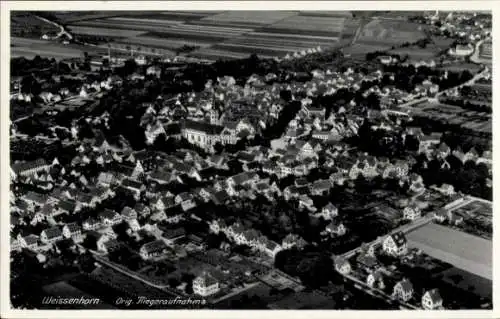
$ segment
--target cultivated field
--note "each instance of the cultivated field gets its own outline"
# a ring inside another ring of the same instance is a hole
[[[323,49],[338,47],[340,38],[352,38],[359,25],[359,21],[352,21],[351,12],[289,11],[228,11],[224,12],[154,12],[133,14],[129,12],[113,13],[101,13],[93,12],[79,16],[66,17],[60,15],[60,19],[66,21],[70,30],[77,35],[93,35],[111,37],[111,47],[123,48],[127,44],[136,48],[142,47],[141,52],[159,52],[169,54],[163,50],[175,51],[184,45],[197,47],[195,51],[183,54],[193,57],[215,60],[219,58],[233,59],[247,56],[254,53],[266,57],[284,56],[288,53],[315,48],[319,46]]]
[[[23,38],[11,37],[11,57],[20,57],[33,58],[38,55],[42,57],[53,58],[57,60],[79,57],[83,57],[83,52],[86,51],[92,52],[91,48],[85,47],[66,46],[66,45],[56,43],[43,40],[29,39]]]
[[[456,267],[490,280],[492,279],[492,242],[448,227],[431,223],[412,232],[407,235],[410,247],[414,247],[423,250],[426,254],[449,263]]]
[[[148,54],[158,54],[170,57],[176,54],[192,57],[215,60],[219,58],[230,59],[245,57],[255,53],[264,57],[282,57],[289,53],[320,47],[324,50],[344,46],[358,34],[356,45],[347,48],[345,53],[360,57],[369,52],[388,49],[406,42],[412,42],[423,37],[423,33],[415,24],[395,19],[373,19],[361,12],[335,11],[173,11],[132,12],[128,11],[102,12],[89,11],[90,12],[59,12],[55,15],[78,38],[78,34],[90,42],[89,36],[95,35],[98,41],[102,42],[101,48],[108,45],[101,41],[109,41],[111,48],[122,50],[132,49]],[[427,58],[430,53],[422,51],[417,54],[422,58]],[[194,51],[180,49],[184,46],[194,47]],[[361,20],[369,23],[364,23],[361,30]]]
[[[45,34],[53,36],[59,32],[59,29],[53,25],[39,18],[34,15],[28,13],[18,12],[12,12],[10,22],[11,20],[10,28],[11,32],[11,36],[16,36],[29,37],[40,38]]]
[[[402,44],[406,42],[411,43],[416,42],[417,40],[425,38],[424,31],[420,30],[421,26],[417,24],[411,23],[405,21],[382,19],[384,20],[374,19],[364,26],[357,42],[364,44],[387,45],[390,47]]]
[[[466,110],[458,106],[438,103],[425,102],[419,104],[414,107],[407,107],[403,109],[410,112],[413,117],[418,117],[435,121],[438,121],[444,124],[460,125],[463,128],[482,134],[491,134],[492,130],[492,122],[491,115],[483,112]]]

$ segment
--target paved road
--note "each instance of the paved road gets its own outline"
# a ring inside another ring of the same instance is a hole
[[[491,63],[491,60],[486,60],[479,57],[480,49],[480,47],[484,41],[490,40],[490,38],[486,38],[477,42],[475,46],[475,50],[473,54],[470,56],[470,60],[475,63]]]
[[[61,36],[66,35],[70,40],[73,39],[72,35],[66,31],[64,27],[55,22],[39,16],[34,16],[45,22],[53,25],[60,29],[59,33],[58,33],[54,39],[59,39]]]
[[[478,79],[482,78],[485,73],[487,73],[487,69],[484,70],[474,75],[472,79],[455,87],[450,88],[446,90],[441,91],[436,94],[435,99],[437,99],[444,94],[446,94],[455,90],[458,89],[462,88],[462,87],[474,84]]]

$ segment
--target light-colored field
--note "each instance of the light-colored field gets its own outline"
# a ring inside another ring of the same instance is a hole
[[[113,37],[134,37],[144,33],[145,31],[130,30],[118,29],[106,28],[90,27],[74,25],[70,25],[69,28],[73,34],[90,35],[106,36]]]
[[[156,24],[162,24],[169,25],[183,23],[183,21],[176,20],[162,19],[154,19],[146,17],[113,17],[106,19],[108,20],[115,21],[121,23],[134,23],[147,24],[151,23]]]
[[[410,246],[423,250],[426,254],[449,263],[456,267],[490,280],[492,279],[492,242],[488,240],[478,237],[447,227],[431,223],[412,232],[406,235]]]
[[[38,56],[42,57],[51,58],[55,58],[56,60],[60,60],[69,58],[82,57],[83,54],[82,51],[70,49],[66,50],[62,50],[59,48],[51,48],[49,47],[45,48],[41,47],[37,48],[17,47],[13,47],[11,50],[11,58],[18,57],[23,57],[31,59],[38,55]]]
[[[240,58],[255,53],[263,57],[283,56],[288,53],[315,48],[319,46],[323,49],[333,48],[339,45],[339,40],[347,27],[347,36],[352,37],[358,23],[351,23],[352,16],[351,12],[323,11],[157,11],[152,12],[144,11],[137,13],[124,11],[104,12],[89,11],[76,14],[71,12],[57,13],[60,19],[67,22],[75,34],[100,36],[114,38],[113,44],[122,49],[129,46],[139,49],[144,53],[169,54],[174,50],[185,45],[201,47],[189,55],[216,58],[219,53],[221,58]]]
[[[337,33],[342,31],[343,26],[345,18],[331,17],[321,17],[299,16],[295,16],[293,17],[281,20],[275,23],[270,26],[271,28],[284,29],[297,30],[314,31],[329,32],[333,32]]]
[[[83,57],[85,51],[91,53],[103,53],[107,51],[102,48],[87,46],[82,46],[74,44],[66,45],[51,41],[11,37],[11,57],[21,57],[32,58],[38,55],[42,57],[53,58],[58,60],[77,57]]]
[[[405,42],[412,43],[420,39],[425,38],[425,35],[423,31],[418,29],[420,26],[416,24],[404,21],[394,20],[382,20],[374,19],[363,27],[363,29],[358,40],[359,43],[376,44],[378,43],[383,44],[397,45]]]
[[[297,12],[289,11],[230,11],[210,16],[209,16],[201,20],[215,21],[234,22],[241,22],[258,24],[267,25],[272,24],[280,20],[297,15]]]
[[[156,47],[158,48],[173,49],[181,47],[185,45],[192,46],[206,47],[211,44],[205,42],[193,40],[171,39],[165,39],[142,36],[138,36],[140,37],[135,37],[126,39],[122,41],[118,41],[115,43],[138,45]]]

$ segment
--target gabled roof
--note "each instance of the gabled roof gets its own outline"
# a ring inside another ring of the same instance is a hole
[[[137,181],[135,181],[131,179],[126,179],[122,181],[122,186],[127,187],[138,189],[140,189],[143,185],[143,184]]]
[[[393,239],[393,240],[397,247],[401,247],[405,245],[407,242],[406,238],[402,232],[398,232],[389,236]]]
[[[102,219],[113,219],[119,214],[116,211],[108,209],[103,209],[105,210],[100,213],[99,214],[99,218]]]
[[[414,291],[413,290],[413,286],[411,282],[407,279],[403,279],[396,284],[400,286],[401,286],[402,290],[406,292]]]
[[[62,236],[62,232],[60,228],[58,227],[54,227],[46,229],[43,232],[45,233],[48,239],[50,239]]]
[[[427,294],[431,300],[434,304],[442,302],[443,300],[438,290],[439,289],[433,289],[429,290],[423,295]]]
[[[137,213],[136,211],[131,208],[127,206],[123,208],[121,212],[121,215],[127,217],[134,217]]]
[[[32,245],[38,242],[39,237],[33,234],[30,234],[30,235],[23,237],[23,238],[27,245]]]
[[[195,283],[200,286],[204,287],[208,287],[217,284],[218,282],[214,277],[207,272],[203,272],[200,276],[194,279],[194,283]]]
[[[28,192],[28,193],[24,195],[24,199],[27,200],[35,202],[39,204],[44,204],[47,200],[47,196],[43,194],[38,193],[31,191]]]
[[[186,129],[198,131],[211,135],[220,135],[224,128],[223,126],[215,125],[205,122],[199,122],[190,120],[186,120],[183,125],[184,129]]]
[[[147,253],[152,253],[162,251],[165,249],[167,249],[167,246],[163,240],[156,240],[145,244],[141,247],[141,251],[145,251]]]
[[[81,229],[79,225],[75,223],[70,223],[65,225],[71,233],[74,233],[80,231]]]
[[[24,171],[41,167],[48,165],[45,159],[37,159],[37,160],[25,162],[13,163],[11,166],[13,170],[16,174],[21,173]]]

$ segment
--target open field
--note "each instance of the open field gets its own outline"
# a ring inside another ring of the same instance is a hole
[[[349,11],[177,11],[128,12],[124,11],[106,12],[102,13],[89,11],[84,13],[64,12],[57,13],[58,19],[67,25],[75,35],[105,37],[117,48],[124,49],[129,45],[145,53],[172,55],[176,49],[185,45],[198,47],[195,51],[181,54],[215,60],[219,58],[230,59],[245,57],[253,53],[266,57],[281,57],[289,53],[320,47],[324,50],[331,49],[344,45],[353,38],[360,26],[361,17],[369,22],[364,25],[357,43],[352,47],[346,48],[346,54],[352,54],[354,58],[363,56],[369,52],[389,49],[404,42],[410,42],[422,38],[423,32],[417,29],[417,25],[400,20],[390,19],[371,19],[372,13],[366,15],[361,12],[356,12],[356,17]],[[420,60],[432,54],[423,50],[413,55],[418,55]]]
[[[485,298],[492,299],[492,281],[457,268],[453,267],[440,273],[439,276],[443,276],[442,279],[445,282],[451,285],[466,291],[471,291],[480,296]],[[460,278],[461,280],[455,282],[455,278]]]
[[[272,24],[284,19],[298,15],[297,12],[289,11],[228,11],[218,14],[209,16],[202,19],[202,21],[215,21],[228,23],[241,22],[256,25],[267,25]]]
[[[374,19],[366,24],[361,32],[358,42],[364,44],[385,44],[391,46],[396,46],[406,42],[413,43],[420,39],[425,38],[425,35],[423,31],[419,30],[420,26],[418,24],[410,23],[405,21],[384,19]]]
[[[11,36],[19,36],[36,37],[40,38],[43,34],[52,35],[56,34],[61,30],[53,25],[31,14],[22,12],[15,12],[15,11],[11,13],[11,25],[10,23]]]
[[[481,66],[477,64],[471,63],[463,63],[458,62],[460,63],[455,63],[447,65],[441,68],[444,70],[456,72],[460,72],[466,70],[467,70],[473,73],[478,73],[481,68]]]
[[[492,130],[492,122],[491,115],[483,112],[472,111],[464,109],[458,106],[439,103],[424,102],[413,106],[404,108],[407,111],[414,117],[419,117],[425,119],[429,119],[447,124],[456,125],[460,125],[461,127],[480,134],[491,134]]]
[[[351,12],[293,11],[239,11],[197,12],[159,12],[143,12],[135,14],[129,12],[105,13],[90,12],[82,15],[65,17],[59,13],[59,19],[64,20],[75,34],[115,37],[111,44],[121,46],[127,44],[140,47],[142,52],[149,52],[153,48],[164,50],[172,50],[184,45],[201,47],[188,55],[214,59],[221,58],[230,59],[244,57],[254,53],[267,57],[283,56],[289,53],[319,47],[324,49],[337,47],[341,38],[352,38],[359,24],[359,20],[353,21]]]
[[[144,33],[144,31],[127,30],[121,29],[117,29],[107,28],[105,29],[96,27],[92,27],[80,26],[76,25],[70,27],[72,34],[77,35],[96,35],[114,37],[121,37],[119,38],[128,37],[134,37]]]
[[[412,232],[406,235],[410,246],[423,250],[426,254],[449,263],[459,268],[490,280],[492,279],[492,242],[451,228],[431,223]]]

